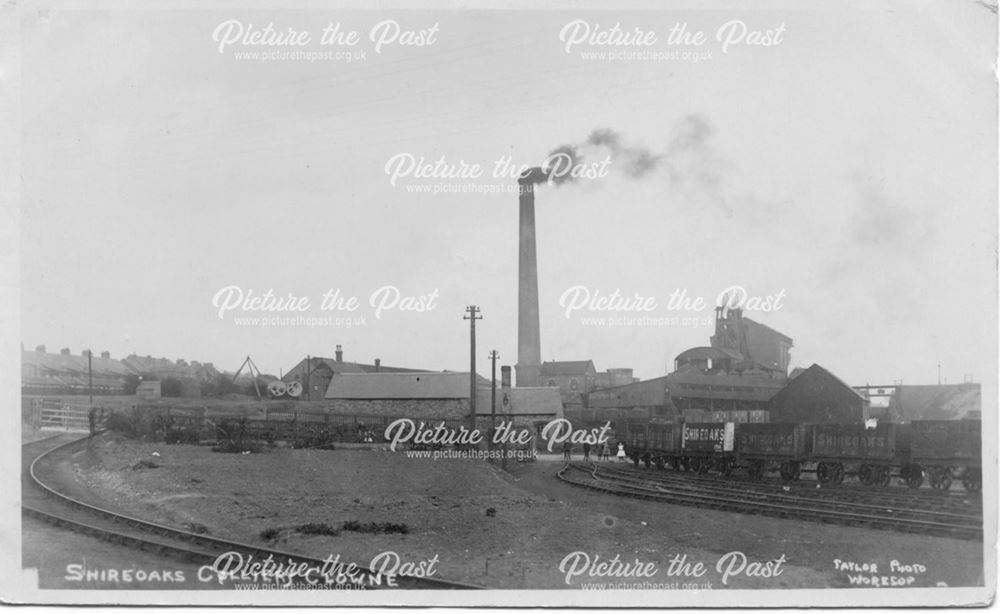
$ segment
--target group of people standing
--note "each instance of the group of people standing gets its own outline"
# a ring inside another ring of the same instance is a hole
[[[610,461],[611,455],[611,448],[608,442],[605,442],[597,447],[587,442],[583,444],[583,461],[591,461],[591,453],[596,447],[597,460],[602,461]],[[573,446],[569,441],[563,443],[563,451],[564,459],[568,461],[572,459],[572,454]],[[616,456],[620,461],[624,460],[626,456],[623,443],[618,442]]]

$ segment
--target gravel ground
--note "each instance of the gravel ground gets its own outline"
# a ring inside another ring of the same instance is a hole
[[[849,586],[848,573],[835,568],[835,561],[879,564],[879,575],[888,575],[891,559],[926,566],[926,572],[896,575],[915,578],[910,586],[981,584],[981,544],[968,542],[743,515],[618,498],[565,485],[554,478],[557,462],[514,464],[509,475],[482,461],[411,459],[400,453],[359,450],[294,450],[279,448],[258,454],[218,454],[205,447],[138,443],[103,434],[74,456],[65,470],[79,481],[78,495],[161,522],[179,526],[203,525],[211,534],[251,543],[264,543],[322,558],[332,554],[366,566],[379,552],[397,552],[404,563],[438,559],[436,577],[500,588],[561,588],[586,582],[649,581],[671,589],[688,582],[711,588],[809,588]],[[568,584],[559,563],[573,551],[604,561],[618,555],[623,562],[654,563],[656,574],[639,578],[575,577]],[[301,536],[290,529],[309,522],[337,526],[347,521],[406,523],[408,534],[367,534],[345,531],[336,536]],[[785,561],[768,577],[749,577],[747,572],[758,567],[749,565],[722,584],[716,564],[724,554],[735,551],[745,553],[749,563]],[[679,558],[692,566],[700,561],[709,570],[700,577],[677,574]],[[266,541],[259,535],[266,529],[279,529],[277,541]],[[153,462],[156,468],[133,468],[141,459]]]

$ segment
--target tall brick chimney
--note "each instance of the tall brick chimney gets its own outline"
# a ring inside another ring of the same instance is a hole
[[[343,354],[342,345],[338,344],[335,351],[335,359],[337,363],[343,362]]]
[[[381,362],[380,358],[376,358],[375,357],[374,362],[375,371],[378,372],[380,371]]]
[[[540,344],[539,301],[537,275],[536,238],[534,203],[534,188],[538,182],[536,174],[542,169],[532,169],[525,172],[519,179],[519,260],[518,313],[518,349],[517,362],[515,366],[517,386],[537,386],[540,376]]]

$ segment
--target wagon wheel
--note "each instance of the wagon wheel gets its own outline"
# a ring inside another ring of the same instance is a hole
[[[781,477],[783,481],[788,481],[792,480],[789,462],[787,461],[780,464],[779,471]]]
[[[833,476],[833,470],[831,465],[825,462],[820,462],[817,467],[816,473],[818,481],[823,484],[831,483]]]
[[[947,467],[943,467],[941,471],[940,490],[949,490],[952,484],[953,478],[952,474],[951,469]]]
[[[784,462],[780,465],[779,470],[781,478],[785,481],[789,481],[790,479],[788,463]]]
[[[844,465],[840,463],[835,463],[832,467],[832,483],[838,485],[843,483],[845,475]]]
[[[911,464],[904,468],[904,475],[907,486],[914,489],[919,488],[923,482],[923,470],[921,466],[917,464]]]
[[[950,469],[946,467],[933,467],[929,473],[929,480],[932,487],[933,488],[941,490],[947,490],[950,488],[952,481],[952,477]]]
[[[799,463],[795,461],[785,461],[780,468],[781,477],[786,481],[795,481],[799,479],[801,472],[801,467]]]
[[[861,482],[865,485],[871,485],[873,480],[873,467],[866,464],[860,466],[858,475]]]
[[[700,465],[699,463],[698,473],[703,474],[707,474],[712,467],[712,459],[706,458],[702,458],[704,459],[700,459]]]
[[[718,463],[718,469],[721,475],[728,477],[730,476],[733,470],[733,464],[731,459],[727,457],[722,457]]]
[[[748,462],[748,473],[752,480],[759,480],[763,477],[765,468],[763,460],[755,459]]]
[[[891,470],[889,466],[883,465],[875,467],[875,484],[881,487],[887,487],[891,482]]]
[[[963,486],[968,492],[977,492],[981,491],[982,485],[981,469],[967,468],[963,474],[962,480]]]

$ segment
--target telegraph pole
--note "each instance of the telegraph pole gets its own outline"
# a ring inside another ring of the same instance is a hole
[[[496,362],[499,357],[497,350],[491,350],[489,357],[492,363],[491,372],[491,423],[492,429],[489,448],[492,449],[494,444],[493,438],[495,437],[496,423]]]
[[[470,429],[476,429],[476,348],[475,325],[476,320],[481,320],[480,309],[475,305],[469,305],[466,309],[467,315],[462,318],[470,321]]]
[[[93,392],[92,369],[92,351],[87,349],[88,363],[88,384],[89,404],[93,407]]]

